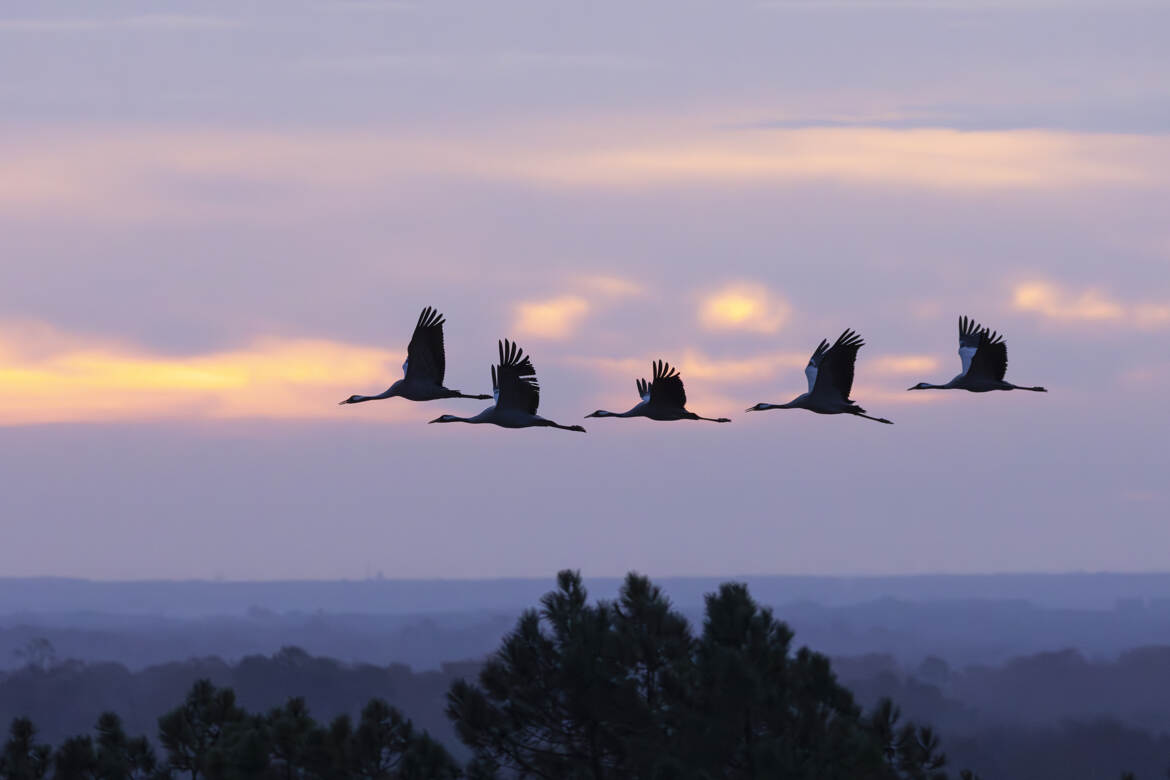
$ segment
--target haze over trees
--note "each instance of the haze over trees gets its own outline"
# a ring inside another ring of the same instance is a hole
[[[867,717],[834,678],[827,658],[804,648],[792,653],[790,629],[753,601],[744,585],[728,583],[707,598],[705,625],[698,635],[649,580],[630,574],[617,601],[590,604],[579,574],[565,570],[558,577],[558,588],[541,599],[541,609],[527,611],[474,681],[456,680],[447,694],[447,713],[472,756],[465,773],[476,778],[511,776],[542,778],[752,778],[784,775],[796,778],[946,778],[939,741],[930,728],[898,723],[898,710],[886,702]],[[252,715],[237,704],[235,692],[201,678],[190,689],[182,703],[157,719],[157,738],[166,760],[157,763],[144,740],[122,739],[118,777],[147,775],[198,778],[272,777],[455,778],[465,771],[441,744],[380,698],[367,703],[356,726],[342,713],[326,727],[314,722],[303,697],[293,697],[264,715]],[[120,721],[110,713],[99,717],[98,748],[88,735],[68,737],[51,755],[56,778],[97,778],[99,764],[114,762],[100,730]],[[14,719],[0,774],[7,780],[45,777],[51,752],[26,717]]]
[[[892,656],[874,655],[835,659],[792,645],[793,632],[738,584],[726,584],[706,596],[701,622],[688,620],[651,581],[630,575],[616,597],[591,603],[578,574],[562,571],[555,590],[522,615],[488,660],[441,664],[439,670],[416,672],[403,665],[354,664],[313,656],[295,647],[229,664],[212,657],[130,671],[120,665],[60,661],[51,642],[30,642],[22,670],[0,674],[0,722],[12,723],[0,777],[409,777],[413,776],[646,777],[967,777],[952,770],[968,766],[985,778],[1044,780],[1115,777],[1125,768],[1142,777],[1159,777],[1170,763],[1163,702],[1170,648],[1146,648],[1105,664],[1068,651],[1020,659],[1001,667],[955,668],[937,656],[906,669]],[[1023,721],[980,710],[998,699],[1004,707],[1021,706]],[[1111,702],[1112,711],[1130,713],[1128,722],[1091,715],[1098,704]],[[1061,712],[1079,713],[1077,721],[1059,722]],[[110,775],[101,766],[122,767]]]

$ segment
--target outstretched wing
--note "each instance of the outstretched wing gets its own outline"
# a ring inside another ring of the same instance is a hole
[[[421,313],[408,348],[407,360],[404,366],[404,376],[407,381],[429,383],[442,386],[445,375],[445,354],[443,332],[444,317],[433,308],[428,306]]]
[[[818,394],[839,395],[842,401],[848,401],[854,378],[854,368],[857,352],[864,343],[861,337],[850,329],[846,329],[832,346],[824,352],[817,367],[816,380],[811,393]]]
[[[1006,343],[1001,335],[984,327],[979,334],[979,341],[971,359],[968,375],[993,380],[1002,381],[1006,373],[1007,363],[1007,352]]]
[[[516,344],[506,339],[499,343],[499,364],[492,367],[493,392],[496,400],[496,407],[502,410],[509,409],[522,411],[535,416],[539,403],[539,388],[534,369],[529,357]]]
[[[685,408],[686,398],[683,382],[676,369],[659,359],[653,365],[653,379],[649,387],[649,403],[655,406],[666,408],[681,409]]]
[[[643,403],[649,402],[650,398],[650,387],[648,382],[643,378],[636,379],[636,385],[638,393]]]
[[[987,329],[970,318],[962,316],[959,321],[959,346],[958,353],[962,362],[962,370],[960,375],[966,375],[970,368],[972,360],[979,345],[981,336]]]
[[[823,339],[810,358],[809,362],[805,370],[809,394],[813,391],[817,378],[820,364],[829,348],[829,342]]]

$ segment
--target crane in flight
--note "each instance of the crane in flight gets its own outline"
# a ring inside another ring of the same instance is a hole
[[[959,321],[959,354],[962,365],[962,371],[948,382],[940,385],[921,382],[907,390],[940,389],[959,389],[974,392],[987,392],[995,390],[1026,390],[1036,392],[1047,392],[1046,388],[1038,386],[1030,387],[1020,386],[1004,381],[1008,361],[1006,343],[1001,335],[977,323],[972,319],[962,315]]]
[[[852,389],[856,356],[864,342],[858,334],[847,328],[831,347],[827,340],[822,340],[811,357],[805,371],[809,391],[784,404],[759,403],[745,411],[760,411],[774,409],[804,409],[820,414],[850,414],[886,424],[893,424],[891,420],[867,415],[864,410],[849,398]]]
[[[490,399],[490,395],[470,395],[443,387],[445,372],[445,354],[443,332],[444,317],[433,308],[428,306],[422,310],[407,350],[407,358],[403,365],[404,378],[394,383],[382,393],[370,396],[352,395],[339,403],[342,405],[398,397],[413,401],[426,401],[449,398]]]
[[[474,416],[467,418],[446,414],[430,421],[430,423],[447,423],[460,422],[474,424],[492,424],[506,428],[549,427],[578,432],[586,432],[581,425],[565,426],[537,415],[540,396],[540,390],[533,365],[518,345],[506,340],[499,342],[499,364],[492,366],[491,370],[495,403]]]
[[[685,409],[686,397],[683,383],[679,372],[661,359],[652,364],[652,381],[648,383],[643,377],[635,381],[641,401],[628,411],[621,413],[598,410],[585,417],[617,417],[621,418],[644,417],[656,421],[701,420],[723,423],[731,422],[729,418],[705,418]]]

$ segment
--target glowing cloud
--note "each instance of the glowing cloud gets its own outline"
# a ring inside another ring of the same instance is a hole
[[[379,392],[396,378],[392,368],[402,356],[377,349],[317,339],[261,339],[241,349],[190,356],[163,356],[125,345],[69,336],[42,326],[0,326],[0,425],[166,419],[279,418],[335,418],[343,415],[335,404],[352,392]],[[417,419],[424,413],[411,404],[387,401],[363,417]],[[29,347],[30,342],[39,346],[35,354]]]
[[[641,296],[644,292],[643,286],[622,277],[607,275],[590,275],[577,278],[579,285],[585,290],[602,297],[609,298],[621,298]]]
[[[736,283],[725,287],[705,297],[700,306],[699,318],[703,326],[710,330],[735,330],[768,333],[776,332],[789,316],[790,308],[786,302],[774,296],[762,285],[747,283]]]
[[[566,362],[593,370],[599,370],[611,375],[633,378],[649,376],[651,362],[656,359],[663,359],[678,369],[689,387],[691,379],[720,383],[733,384],[748,383],[772,377],[782,370],[802,370],[808,359],[807,355],[791,352],[776,352],[733,358],[713,358],[695,349],[685,348],[676,354],[669,351],[651,357],[635,358],[567,357]]]
[[[876,374],[889,375],[912,375],[934,371],[939,367],[939,361],[935,357],[924,355],[883,355],[866,362],[865,370]]]
[[[587,125],[546,123],[536,127],[501,126],[474,138],[428,133],[333,131],[274,132],[262,130],[203,131],[134,127],[51,130],[0,142],[0,218],[84,218],[115,222],[295,219],[304,211],[361,211],[370,207],[372,194],[400,190],[404,177],[429,176],[605,189],[771,183],[780,186],[811,180],[832,180],[864,185],[891,184],[941,189],[1061,189],[1111,185],[1165,188],[1164,172],[1170,164],[1170,137],[1024,130],[992,132],[858,127],[819,127],[731,132],[665,115],[632,124],[612,116]],[[238,194],[236,198],[208,197],[216,183]]]
[[[1034,313],[1050,319],[1069,322],[1109,322],[1132,325],[1142,328],[1155,328],[1170,325],[1170,304],[1148,303],[1128,303],[1117,300],[1102,292],[1092,288],[1076,292],[1070,291],[1052,282],[1038,280],[1017,284],[1013,290],[1012,300],[1014,308],[1020,311]]]
[[[543,301],[520,302],[516,307],[516,317],[513,327],[518,334],[531,337],[550,339],[563,339],[569,337],[576,329],[590,309],[588,301],[576,295],[567,295]]]

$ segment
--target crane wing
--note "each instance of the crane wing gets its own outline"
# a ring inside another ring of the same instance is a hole
[[[645,378],[640,378],[636,380],[636,385],[638,393],[643,403],[649,402],[650,398],[650,387]]]
[[[686,397],[683,383],[676,369],[660,359],[653,364],[653,380],[649,387],[649,403],[655,406],[666,408],[684,409],[686,401]]]
[[[533,415],[537,412],[540,391],[533,366],[529,357],[525,355],[518,345],[506,339],[499,343],[499,364],[492,367],[493,392],[498,410],[510,409],[522,411]]]
[[[968,374],[973,377],[980,377],[993,380],[1002,381],[1006,373],[1007,363],[1007,352],[1006,343],[1001,335],[993,331],[984,328],[980,333],[978,345],[971,359]]]
[[[445,375],[445,354],[443,332],[444,317],[429,305],[422,310],[408,348],[407,360],[404,366],[404,375],[407,381],[415,382],[432,383],[442,387]]]
[[[832,346],[825,351],[819,361],[814,387],[810,392],[816,394],[840,395],[841,400],[848,401],[854,378],[854,368],[857,352],[865,343],[858,334],[850,329],[846,329]]]
[[[970,368],[972,360],[979,345],[981,334],[988,330],[970,318],[962,316],[959,321],[959,346],[958,353],[962,362],[962,370],[960,375],[966,375]]]
[[[805,370],[809,394],[813,391],[816,383],[820,364],[829,348],[829,342],[823,339],[810,358],[809,362]]]

